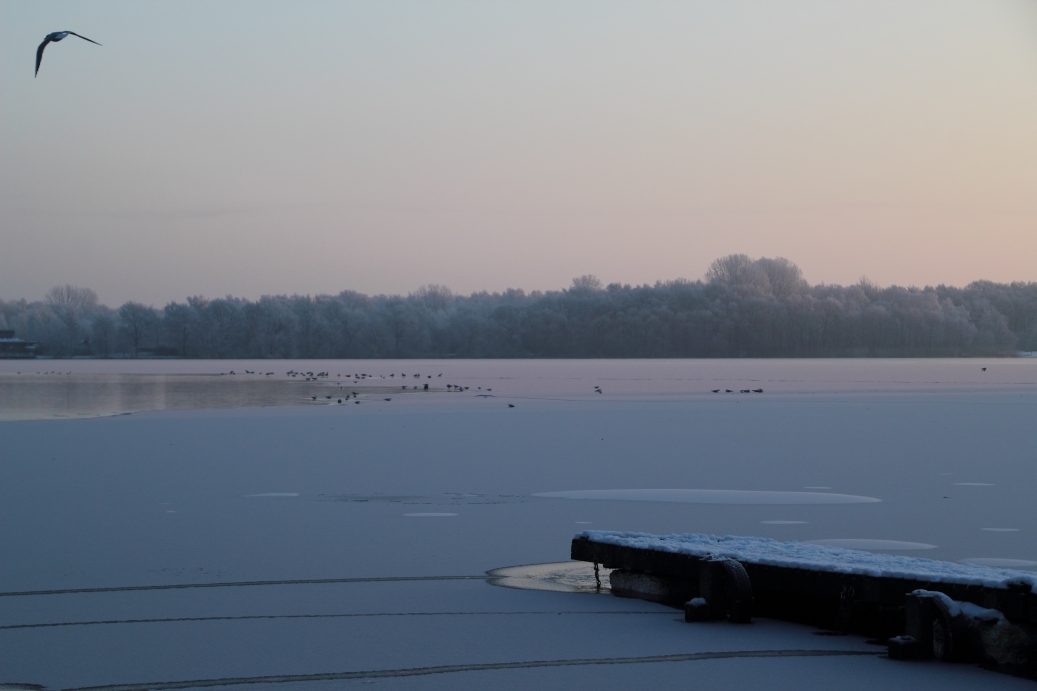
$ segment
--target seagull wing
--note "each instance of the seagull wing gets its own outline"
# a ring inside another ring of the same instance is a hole
[[[67,31],[68,34],[76,36],[84,40],[86,40],[99,46],[103,44],[101,44],[86,37],[71,31]]]
[[[53,40],[49,34],[39,46],[37,50],[36,57],[36,67],[35,74],[39,75],[37,74],[41,63],[45,47]]]

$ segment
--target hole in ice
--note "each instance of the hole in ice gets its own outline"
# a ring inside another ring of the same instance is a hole
[[[710,504],[747,505],[789,505],[879,503],[880,499],[870,497],[830,493],[808,492],[685,489],[616,489],[614,490],[580,490],[537,493],[532,496],[545,498],[646,501]]]
[[[875,539],[823,539],[806,541],[811,544],[869,551],[898,551],[935,549],[937,545],[913,542]]]
[[[1018,532],[1021,530],[1017,528],[982,528],[981,530],[989,532]]]
[[[402,514],[406,517],[451,517],[456,516],[459,514],[453,513],[422,512],[416,513],[410,513]]]
[[[971,482],[961,482],[957,483],[953,483],[957,486],[994,486],[993,483]]]
[[[759,522],[762,524],[771,525],[793,525],[805,524],[809,523],[805,521],[789,520],[767,520]]]
[[[962,563],[993,567],[998,568],[1027,569],[1037,567],[1037,561],[1000,558],[969,558],[958,560]]]
[[[269,492],[271,493],[263,493],[244,495],[246,497],[265,498],[288,497],[296,497],[300,495],[297,493]]]
[[[577,521],[574,523],[579,524],[590,524],[593,522],[587,521]]]
[[[589,562],[569,562],[547,563],[498,568],[488,571],[489,583],[493,585],[521,589],[585,593],[609,593],[609,574],[611,570],[599,566],[599,576],[601,580],[601,587],[598,591],[594,575],[594,567]]]
[[[166,513],[177,513],[177,511],[175,510],[166,510]]]

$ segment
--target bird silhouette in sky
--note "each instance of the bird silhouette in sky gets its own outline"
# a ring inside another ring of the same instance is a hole
[[[38,71],[42,60],[44,50],[49,43],[54,42],[58,42],[70,35],[76,36],[82,39],[98,45],[103,45],[97,42],[71,31],[60,31],[48,34],[38,48],[36,55],[36,64],[35,75],[38,75]]]

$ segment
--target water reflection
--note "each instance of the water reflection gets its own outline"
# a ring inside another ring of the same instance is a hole
[[[354,402],[353,395],[384,394],[386,387],[361,386],[335,381],[309,381],[287,378],[177,374],[123,374],[76,373],[72,374],[0,374],[0,417],[1,421],[92,417],[139,411],[208,408],[235,408],[312,405],[336,405]]]

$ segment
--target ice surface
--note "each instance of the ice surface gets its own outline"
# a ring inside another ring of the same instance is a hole
[[[811,492],[763,491],[702,489],[614,489],[610,490],[577,490],[534,493],[536,497],[566,499],[644,501],[688,503],[699,504],[759,505],[799,505],[876,503],[882,501],[876,498],[851,495]]]
[[[862,359],[858,360],[446,360],[379,361],[319,360],[148,360],[144,359],[0,360],[0,420],[50,419],[146,410],[307,405],[338,405],[338,398],[352,390],[379,403],[387,392],[404,393],[388,375],[410,369],[433,376],[432,381],[440,393],[408,391],[405,397],[478,397],[479,387],[492,388],[498,405],[508,405],[500,399],[592,401],[708,399],[710,406],[747,404],[744,400],[721,402],[710,391],[714,388],[764,387],[764,396],[850,394],[885,397],[891,394],[969,394],[1008,390],[1032,394],[1037,388],[1037,358],[1001,360],[996,369],[982,373],[971,359],[927,360]],[[330,372],[330,377],[316,381],[285,377],[288,371]],[[446,393],[446,384],[470,387],[463,394]],[[347,375],[362,369],[372,376],[356,381]],[[608,382],[604,394],[595,393],[593,387]],[[37,374],[60,367],[63,374]],[[832,482],[827,475],[809,481]]]
[[[1011,569],[1024,569],[1037,567],[1037,561],[1031,560],[1010,559],[1002,558],[987,558],[978,557],[974,558],[960,559],[961,563],[981,565],[991,567]]]
[[[998,559],[1037,564],[1037,532],[997,534],[980,527],[1030,526],[1036,480],[1037,360],[1006,361],[980,380],[971,361],[447,361],[414,363],[258,362],[247,369],[428,372],[470,387],[468,394],[393,395],[392,404],[163,411],[99,419],[0,423],[0,591],[219,583],[229,587],[0,597],[0,680],[46,684],[48,688],[461,664],[767,650],[832,650],[871,653],[863,657],[723,660],[499,670],[378,680],[389,689],[426,689],[650,687],[657,689],[709,688],[1024,689],[1031,683],[961,665],[895,664],[858,637],[814,637],[809,627],[759,620],[750,627],[684,624],[680,613],[649,603],[585,594],[490,587],[484,572],[508,565],[565,562],[577,520],[608,529],[656,534],[699,533],[813,539],[861,535],[940,545],[925,553],[941,559]],[[531,493],[570,488],[721,488],[751,492],[790,492],[821,485],[882,502],[788,506],[637,501],[564,501],[530,497]],[[79,372],[198,373],[246,369],[242,363],[191,361],[74,361],[60,363]],[[707,389],[757,379],[766,395],[718,398]],[[373,578],[377,581],[303,585],[292,579]],[[289,489],[299,497],[243,500],[243,495]],[[457,513],[457,517],[401,520],[403,512]],[[487,384],[500,399],[480,399],[469,394]],[[952,480],[985,481],[990,487],[956,487]],[[264,580],[281,585],[234,586],[229,583]],[[318,690],[327,684],[294,684],[283,688]],[[4,372],[27,363],[0,362]]]
[[[767,538],[736,536],[719,537],[705,534],[679,534],[660,536],[641,533],[606,531],[585,531],[577,535],[586,537],[594,542],[687,555],[725,557],[748,563],[841,573],[888,577],[920,579],[936,582],[1004,588],[1010,583],[1037,584],[1037,578],[1034,574],[976,565],[880,554],[858,550],[793,541],[781,542]]]

